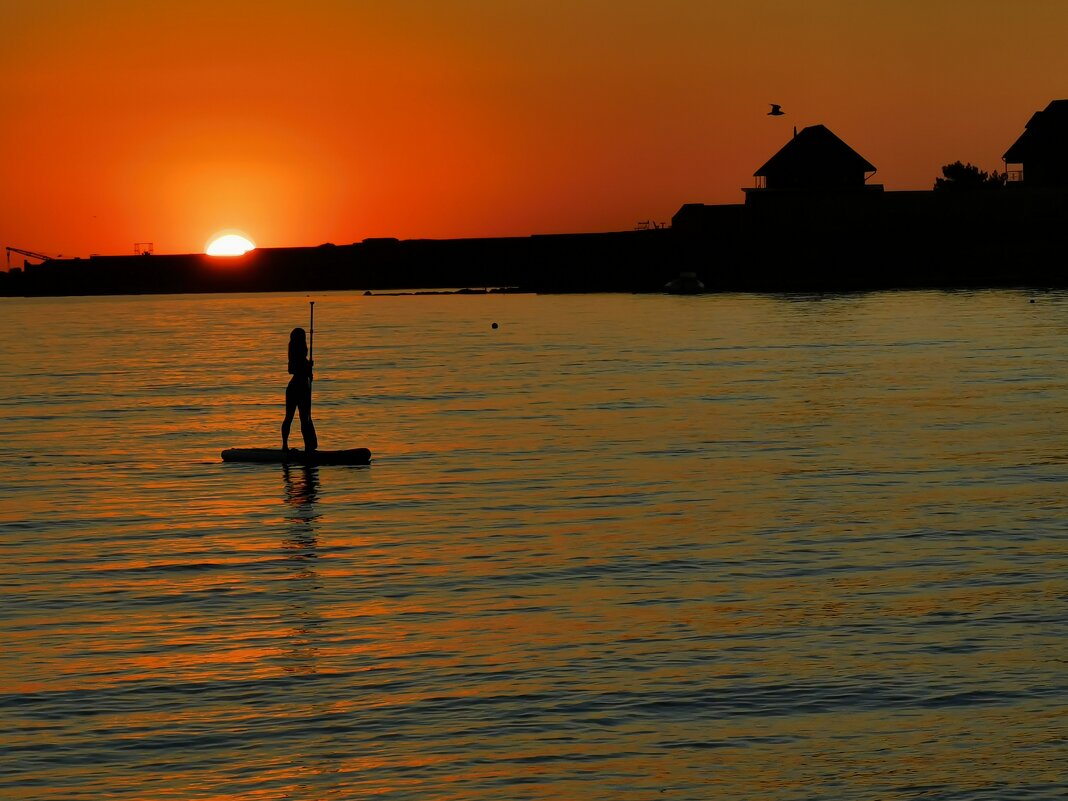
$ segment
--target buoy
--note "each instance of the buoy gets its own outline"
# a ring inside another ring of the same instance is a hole
[[[493,322],[491,327],[493,328],[491,329],[498,329],[498,323],[494,322]]]

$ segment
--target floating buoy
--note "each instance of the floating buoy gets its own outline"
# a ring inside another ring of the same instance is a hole
[[[494,322],[493,322],[491,327],[493,328],[491,329],[498,329],[498,323]]]

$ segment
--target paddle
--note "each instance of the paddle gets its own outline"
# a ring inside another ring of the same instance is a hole
[[[317,447],[317,438],[311,416],[311,393],[313,377],[313,370],[310,370],[308,376],[308,424],[311,440],[314,444],[310,445],[310,450],[315,450]],[[309,347],[308,353],[309,365],[310,367],[313,360],[314,336],[314,301],[309,301],[310,306]],[[306,439],[306,447],[309,447],[307,441]]]

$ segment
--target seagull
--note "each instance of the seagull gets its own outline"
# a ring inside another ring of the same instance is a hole
[[[771,111],[768,112],[768,116],[781,116],[785,113],[781,110],[781,106],[778,104],[769,104],[771,107]]]

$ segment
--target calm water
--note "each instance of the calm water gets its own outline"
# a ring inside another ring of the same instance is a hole
[[[277,442],[289,328],[307,323],[307,298],[296,295],[0,300],[0,399],[0,797],[7,799],[805,799],[1063,799],[1068,689],[1068,293],[889,293],[828,298],[583,296],[369,297],[340,292],[316,297],[316,419],[322,447],[371,447],[372,467],[301,469],[220,463],[221,449]]]

